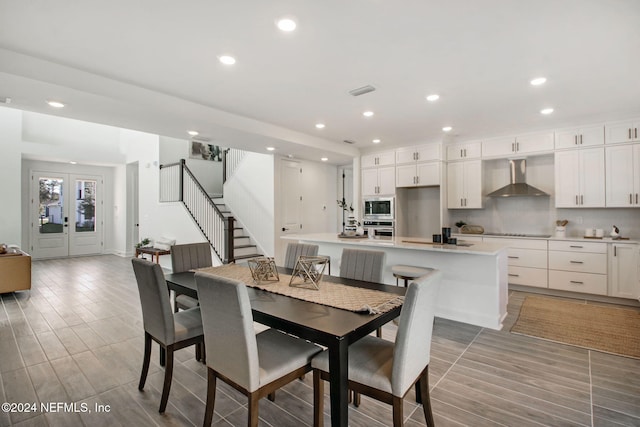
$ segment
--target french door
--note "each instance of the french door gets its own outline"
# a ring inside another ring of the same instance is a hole
[[[49,258],[102,253],[103,228],[102,207],[102,177],[41,171],[32,171],[31,206],[31,250],[33,258]]]

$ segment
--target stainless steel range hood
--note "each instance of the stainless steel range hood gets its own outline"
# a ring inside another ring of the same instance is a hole
[[[487,195],[489,197],[502,197],[545,196],[549,196],[549,194],[526,183],[526,159],[522,158],[523,159],[510,159],[510,175],[511,183]]]

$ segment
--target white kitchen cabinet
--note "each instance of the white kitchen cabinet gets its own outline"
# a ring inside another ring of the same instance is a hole
[[[482,158],[496,158],[512,156],[518,154],[528,154],[550,152],[554,149],[554,133],[542,133],[540,134],[534,134],[512,137],[505,137],[486,140],[482,144]]]
[[[467,142],[469,143],[453,144],[447,146],[447,160],[461,160],[476,159],[481,157],[481,142]]]
[[[362,169],[362,196],[381,195],[391,195],[395,194],[395,167],[380,167],[382,168]]]
[[[601,242],[553,241],[549,241],[548,261],[549,269],[549,288],[570,291],[603,295],[607,295],[607,258],[608,244]]]
[[[432,186],[436,186],[440,185],[440,162],[436,161],[437,162],[426,162],[396,166],[396,187],[409,187]]]
[[[605,124],[606,136],[606,144],[622,143],[627,142],[640,141],[640,119],[621,122]]]
[[[624,298],[636,299],[640,299],[640,245],[634,244],[612,243],[609,252],[609,296]]]
[[[576,150],[555,152],[555,199],[557,208],[578,208],[605,207],[605,163],[604,148],[591,148]]]
[[[597,126],[592,126],[556,131],[555,136],[555,148],[557,149],[578,148],[592,146],[603,145],[605,140],[604,137],[604,126],[601,125]]]
[[[640,207],[640,144],[633,144],[631,145],[625,145],[611,146],[606,148],[606,207]]]
[[[508,245],[508,280],[510,284],[546,288],[548,287],[548,261],[547,240],[538,239],[510,239],[490,237],[485,237],[483,242],[493,242]]]
[[[437,161],[441,159],[441,145],[438,143],[433,143],[431,144],[426,144],[418,146],[400,148],[395,150],[395,161],[397,165],[404,164],[409,164],[418,162],[433,161]]]
[[[374,167],[394,165],[395,163],[395,151],[388,151],[384,152],[381,152],[369,154],[361,156],[361,168],[369,168]]]
[[[447,203],[449,209],[465,209],[482,208],[482,164],[480,160],[472,160],[474,161],[454,162],[447,163]]]

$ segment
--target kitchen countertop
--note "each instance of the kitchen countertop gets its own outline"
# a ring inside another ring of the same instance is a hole
[[[316,233],[314,234],[293,234],[281,236],[283,239],[298,240],[313,242],[336,243],[357,246],[362,246],[376,248],[395,248],[437,252],[478,255],[495,255],[506,248],[506,245],[492,243],[476,242],[466,245],[451,245],[433,244],[431,239],[398,236],[388,239],[356,238],[340,238],[334,233]]]
[[[464,240],[467,237],[485,237],[503,239],[519,239],[542,240],[567,241],[595,242],[606,243],[625,243],[640,244],[640,239],[631,238],[627,240],[613,239],[610,237],[603,237],[602,239],[579,237],[569,237],[561,238],[553,236],[548,237],[534,236],[524,236],[502,235],[476,234],[471,234],[453,233],[451,236],[456,237],[460,240]]]

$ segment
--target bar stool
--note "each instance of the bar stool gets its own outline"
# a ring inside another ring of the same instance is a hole
[[[418,267],[403,265],[392,265],[392,271],[393,275],[396,279],[396,284],[398,287],[398,279],[404,279],[404,287],[407,287],[409,280],[415,279],[424,275],[432,271],[434,268],[428,268]]]

